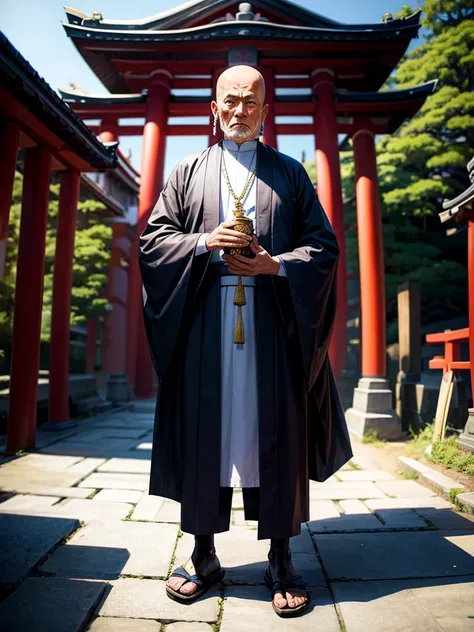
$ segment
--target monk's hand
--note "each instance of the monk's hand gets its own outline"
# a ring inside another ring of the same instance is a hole
[[[248,246],[251,240],[250,236],[232,229],[239,222],[236,220],[231,220],[222,223],[207,236],[206,243],[206,247],[208,251],[219,250],[225,248],[242,248]]]
[[[225,264],[232,274],[246,276],[255,276],[261,274],[266,274],[277,275],[281,264],[278,257],[273,257],[262,247],[258,243],[257,237],[254,234],[250,247],[256,258],[250,259],[240,255],[224,255]]]

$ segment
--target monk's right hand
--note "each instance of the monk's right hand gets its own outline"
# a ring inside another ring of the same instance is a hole
[[[251,236],[244,234],[232,229],[239,222],[236,220],[231,220],[222,223],[208,235],[205,243],[208,251],[219,250],[225,248],[241,248],[249,245],[252,240]]]

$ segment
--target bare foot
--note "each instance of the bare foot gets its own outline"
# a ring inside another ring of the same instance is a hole
[[[196,549],[183,567],[191,576],[195,574],[200,574],[207,576],[215,570],[219,568],[220,564],[219,560],[216,555],[214,547],[212,547],[210,554],[208,554],[203,558],[201,555],[198,563],[198,554]],[[182,594],[187,595],[191,594],[196,590],[197,586],[194,582],[189,581],[184,578],[178,577],[172,577],[167,581],[167,585],[174,590]]]
[[[271,574],[274,581],[279,580],[284,581],[296,574],[291,559],[291,554],[288,550],[277,555],[270,553],[269,557]],[[298,595],[294,595],[289,591],[285,591],[284,595],[281,590],[274,594],[274,602],[277,607],[281,609],[286,607],[295,608],[303,604],[308,600],[307,596]]]

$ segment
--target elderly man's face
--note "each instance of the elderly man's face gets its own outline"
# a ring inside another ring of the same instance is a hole
[[[237,143],[254,140],[260,132],[261,125],[265,119],[269,106],[264,104],[265,94],[265,88],[262,76],[254,68],[245,66],[237,66],[228,69],[220,76],[217,85],[217,101],[212,102],[213,116],[218,113],[220,124],[226,138],[233,140]]]

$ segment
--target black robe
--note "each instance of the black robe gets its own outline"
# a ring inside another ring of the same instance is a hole
[[[334,321],[336,294],[335,281],[339,251],[334,233],[302,164],[268,146],[257,143],[257,175],[256,230],[260,245],[273,255],[282,255],[287,277],[264,275],[256,276],[255,307],[259,424],[259,466],[260,488],[259,539],[297,535],[302,522],[309,521],[309,480],[324,481],[352,457],[345,418],[327,355]],[[148,341],[159,383],[152,454],[150,493],[181,501],[181,529],[197,535],[217,531],[219,505],[221,420],[220,357],[220,298],[219,279],[209,273],[210,254],[194,255],[200,233],[212,231],[219,223],[221,144],[217,144],[180,162],[168,180],[141,237],[139,259],[145,294],[144,317]]]

